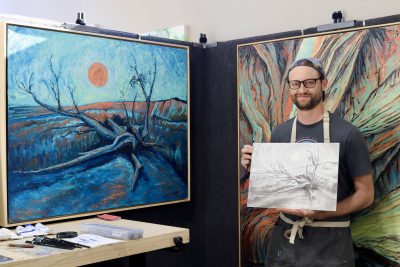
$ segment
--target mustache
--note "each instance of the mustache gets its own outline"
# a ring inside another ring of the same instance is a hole
[[[295,97],[304,96],[313,96],[309,93],[297,93],[296,92]]]

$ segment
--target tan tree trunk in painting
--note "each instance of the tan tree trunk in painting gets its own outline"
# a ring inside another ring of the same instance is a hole
[[[250,54],[246,58],[238,62],[241,70],[239,73],[239,95],[240,107],[252,127],[251,131],[255,140],[258,142],[270,140],[272,128],[288,119],[292,111],[292,105],[287,105],[289,94],[289,90],[286,81],[287,68],[292,64],[299,41],[288,42],[287,46],[282,47],[278,50],[273,44],[260,44],[252,46],[257,55]],[[279,56],[282,52],[289,57],[285,60],[286,64],[278,63],[281,59]],[[253,75],[256,70],[258,75]]]

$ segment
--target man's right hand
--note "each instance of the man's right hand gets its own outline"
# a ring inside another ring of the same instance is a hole
[[[252,157],[253,147],[250,145],[244,145],[244,146],[241,151],[242,156],[241,157],[241,165],[247,170],[249,170],[250,166],[251,159]]]

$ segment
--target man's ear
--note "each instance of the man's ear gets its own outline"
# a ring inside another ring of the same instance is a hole
[[[328,80],[326,79],[323,79],[321,82],[323,91],[327,86],[328,84]]]

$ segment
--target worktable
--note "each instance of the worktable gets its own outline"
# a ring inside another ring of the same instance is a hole
[[[75,231],[80,232],[79,224],[84,222],[108,224],[133,228],[139,228],[144,230],[143,238],[114,243],[92,248],[77,248],[73,250],[62,249],[37,245],[33,248],[19,248],[9,247],[7,243],[23,243],[27,240],[32,240],[32,238],[26,238],[22,240],[0,241],[0,255],[12,258],[13,261],[0,262],[0,267],[7,266],[38,266],[42,267],[49,266],[53,267],[72,266],[77,266],[104,261],[112,259],[130,256],[175,246],[174,237],[181,237],[184,244],[189,242],[189,229],[129,220],[106,221],[96,218],[91,219],[79,220],[50,224],[44,224],[55,232],[70,231]]]

